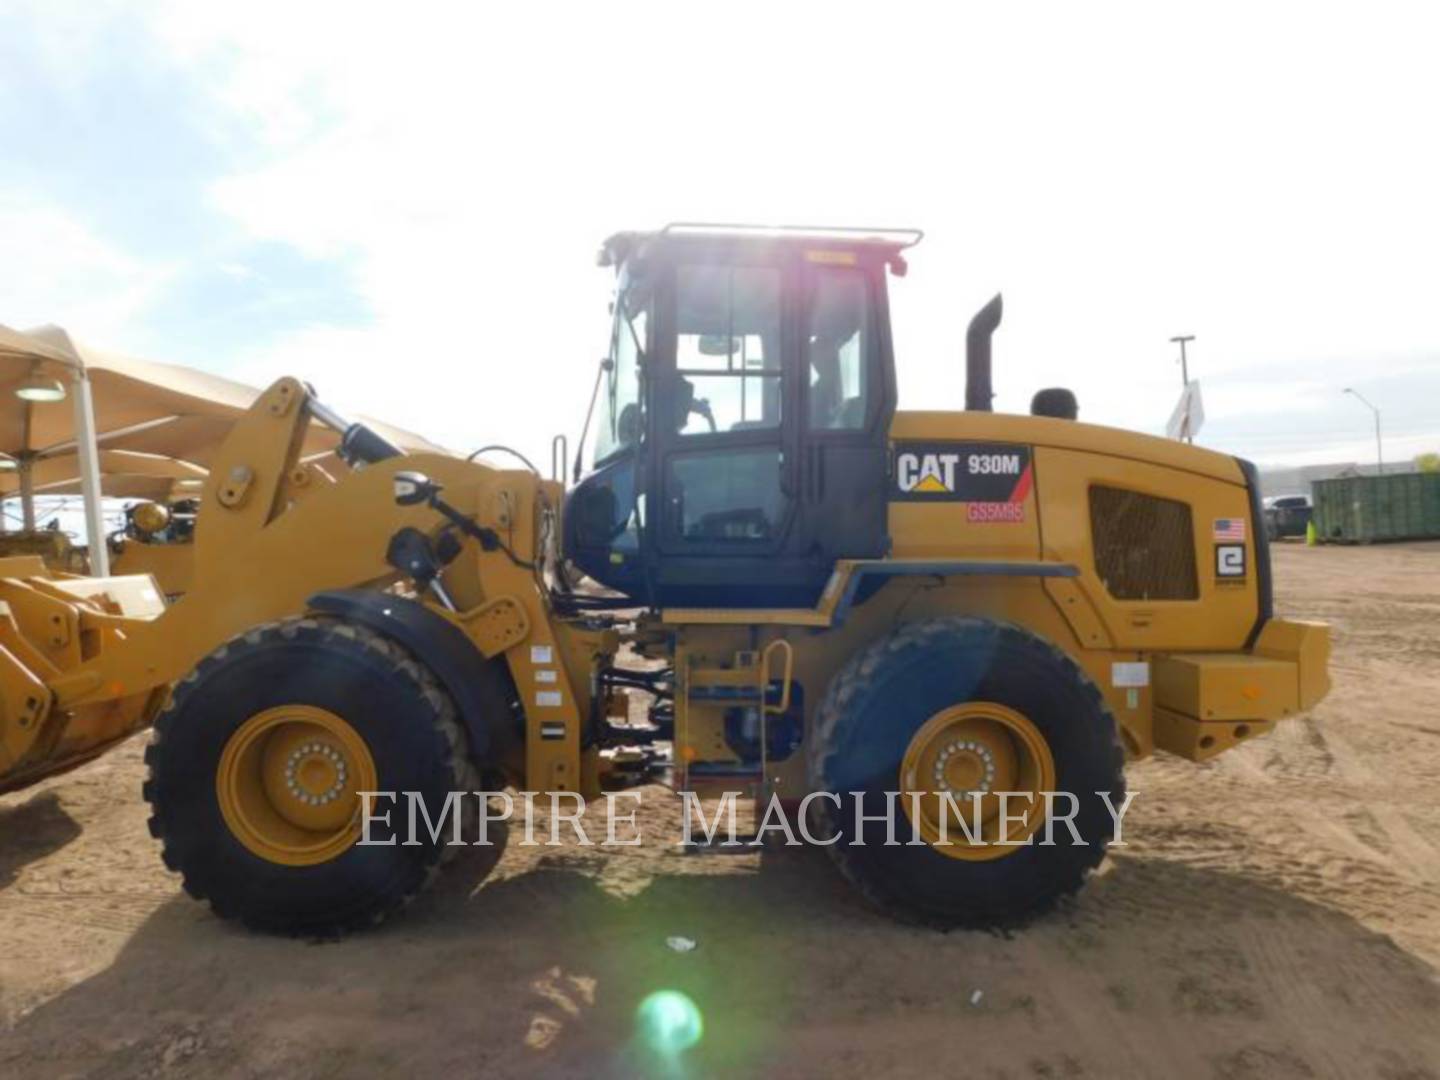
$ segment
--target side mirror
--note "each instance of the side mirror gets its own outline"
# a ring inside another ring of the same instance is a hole
[[[431,501],[443,490],[442,486],[436,483],[422,473],[414,471],[402,471],[394,474],[393,481],[394,499],[398,506],[414,506]]]

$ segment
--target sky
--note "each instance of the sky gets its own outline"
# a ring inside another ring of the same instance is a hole
[[[1382,411],[1388,460],[1440,447],[1440,71],[1431,54],[1440,19],[1423,5],[814,3],[504,4],[0,0],[0,324],[59,324],[93,345],[219,372],[260,386],[285,373],[309,380],[328,403],[406,426],[456,450],[511,443],[545,466],[554,433],[577,438],[606,334],[611,276],[593,258],[608,233],[683,220],[917,226],[927,234],[891,291],[901,408],[962,408],[964,325],[993,293],[1004,291],[1006,319],[995,340],[997,409],[1024,412],[1036,388],[1071,386],[1087,420],[1160,434],[1182,387],[1172,336],[1192,333],[1191,372],[1202,384],[1207,420],[1198,442],[1271,465],[1374,460],[1372,414],[1342,390],[1352,386]]]

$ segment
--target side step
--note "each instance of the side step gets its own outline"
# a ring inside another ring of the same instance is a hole
[[[769,849],[770,845],[763,841],[756,843],[758,837],[754,833],[747,835],[737,835],[733,844],[729,840],[709,842],[692,842],[680,844],[682,854],[690,856],[731,856],[756,854]]]

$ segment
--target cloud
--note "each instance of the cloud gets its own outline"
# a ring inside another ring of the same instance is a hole
[[[1342,444],[1351,430],[1327,394],[1359,378],[1388,379],[1399,411],[1440,352],[1432,298],[1440,292],[1440,144],[1427,137],[1440,84],[1424,35],[1397,9],[1382,5],[1360,22],[1307,7],[1210,5],[1202,14],[1158,7],[993,9],[825,4],[729,4],[723,18],[685,5],[482,6],[418,2],[392,7],[257,0],[239,7],[164,0],[138,10],[158,54],[186,78],[188,103],[224,152],[220,168],[196,183],[208,219],[235,231],[233,244],[205,243],[205,264],[254,266],[247,245],[283,245],[334,272],[322,282],[357,298],[246,336],[242,319],[217,317],[215,348],[175,359],[224,364],[258,381],[287,370],[313,380],[326,396],[460,446],[503,440],[541,457],[551,432],[578,429],[604,333],[607,278],[589,260],[608,231],[686,219],[922,224],[930,234],[894,294],[901,405],[959,407],[965,322],[994,290],[1005,290],[1008,315],[996,341],[998,404],[1022,412],[1039,386],[1074,386],[1086,420],[1160,431],[1180,389],[1170,336],[1191,332],[1216,445],[1260,459]],[[293,278],[266,273],[266,290],[309,297]]]
[[[0,190],[0,236],[5,236],[6,254],[0,265],[0,295],[5,297],[4,319],[22,328],[51,322],[76,330],[88,339],[120,345],[134,335],[136,315],[155,299],[171,277],[171,267],[143,263],[108,243],[60,207],[38,197]]]

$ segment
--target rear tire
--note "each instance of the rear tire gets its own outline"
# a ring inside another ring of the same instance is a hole
[[[439,818],[450,791],[465,791],[474,774],[453,703],[427,668],[397,644],[366,628],[334,619],[306,617],[260,626],[218,648],[176,687],[170,704],[157,720],[145,757],[150,773],[143,792],[153,811],[149,824],[168,868],[181,874],[187,893],[208,901],[217,914],[266,932],[327,937],[378,923],[416,895],[432,880],[451,834],[448,816],[436,843],[420,820],[416,845],[407,846],[407,791],[420,792],[433,822]],[[393,831],[377,825],[373,838],[396,837],[395,845],[356,845],[361,784],[368,790],[398,793],[395,800],[375,800],[372,815],[389,813]],[[329,814],[320,831],[306,832],[283,815]],[[314,770],[322,794],[295,786]],[[332,800],[334,807],[294,806]],[[292,730],[298,733],[290,743],[276,746]]]
[[[807,749],[811,788],[841,795],[840,809],[827,799],[815,799],[826,831],[818,837],[840,836],[828,849],[843,874],[878,908],[900,919],[943,928],[1016,925],[1034,917],[1077,889],[1102,858],[1113,833],[1113,819],[1098,792],[1107,792],[1117,809],[1124,801],[1124,757],[1116,724],[1096,687],[1071,658],[1038,636],[1012,625],[971,617],[952,617],[907,624],[860,652],[835,676],[818,711],[816,728]],[[903,791],[902,762],[913,761],[916,735],[937,717],[967,702],[1001,706],[996,713],[1023,717],[1027,729],[1043,738],[1056,792],[1074,792],[1079,805],[1073,821],[1084,845],[1074,845],[1068,829],[1057,821],[1051,846],[1043,845],[1044,825],[1029,845],[1006,847],[998,857],[975,851],[946,854],[937,846],[906,844],[922,835],[897,797],[894,810],[896,846],[887,846],[884,822],[855,825],[856,792],[867,816],[886,813],[886,792]]]

